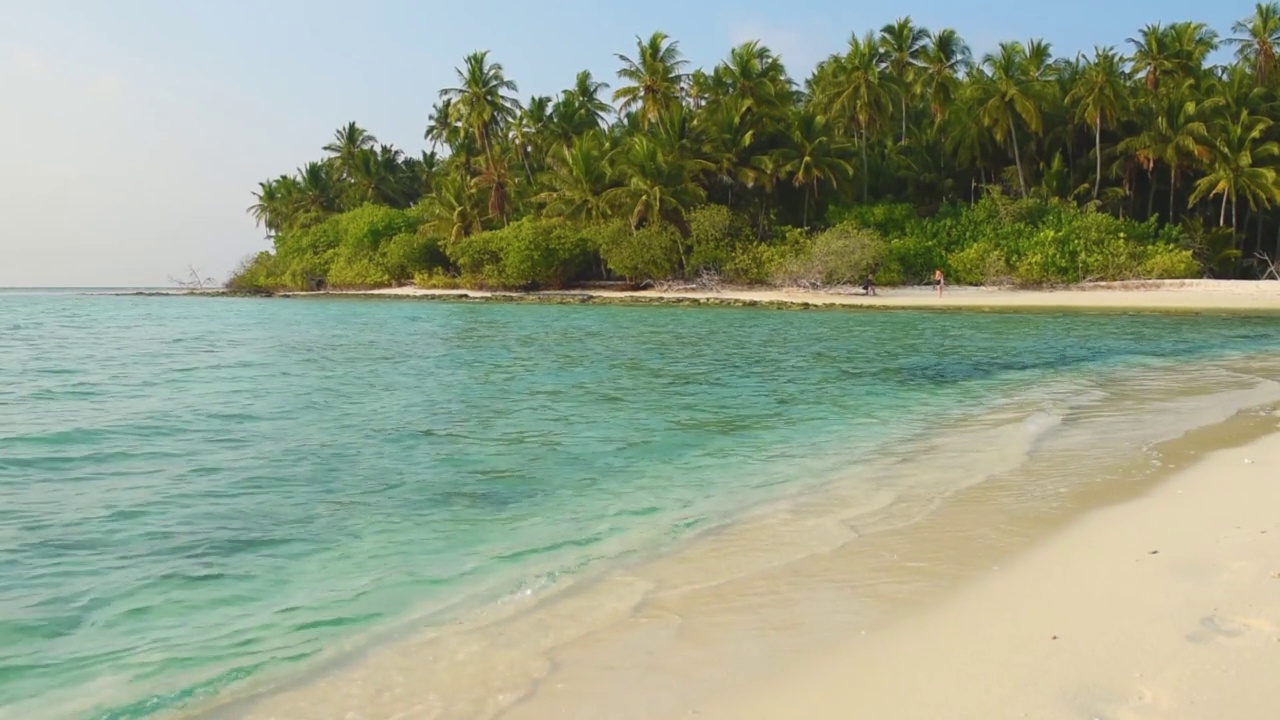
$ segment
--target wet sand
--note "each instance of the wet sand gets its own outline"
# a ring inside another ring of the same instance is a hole
[[[633,292],[589,289],[550,293],[508,293],[473,290],[432,290],[409,287],[378,290],[361,293],[333,293],[446,299],[450,298],[548,300],[577,299],[581,301],[646,303],[679,301],[702,302],[710,304],[788,304],[818,306],[851,306],[935,309],[1043,309],[1202,311],[1280,311],[1280,281],[1180,280],[1118,283],[1093,283],[1061,289],[1029,290],[994,288],[946,288],[941,297],[932,288],[910,287],[879,288],[875,296],[862,295],[860,290],[811,291],[768,288],[730,288],[713,291],[694,289],[645,290]]]

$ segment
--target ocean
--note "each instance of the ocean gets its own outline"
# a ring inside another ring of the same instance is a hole
[[[1081,482],[1099,482],[1184,433],[1280,402],[1280,318],[1221,315],[951,312],[513,304],[329,298],[271,299],[119,296],[61,291],[0,291],[0,718],[161,718],[178,715],[249,717],[255,703],[311,681],[395,664],[398,643],[415,642],[397,686],[402,697],[419,693],[417,717],[496,717],[519,704],[574,654],[587,628],[618,627],[674,594],[789,567],[922,520],[964,489],[1000,480],[1012,489],[1000,502],[1045,505]],[[286,704],[277,717],[320,716]]]

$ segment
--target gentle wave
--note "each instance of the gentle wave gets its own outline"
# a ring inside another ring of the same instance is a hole
[[[397,302],[199,300],[2,292],[0,303],[0,466],[0,709],[22,717],[140,717],[239,693],[328,661],[384,635],[480,625],[520,616],[565,594],[616,593],[617,599],[555,631],[565,637],[626,615],[646,598],[739,582],[924,515],[952,494],[1054,456],[1071,457],[1077,472],[1164,438],[1274,394],[1276,319],[896,313],[781,313],[753,310],[420,304]],[[749,532],[776,542],[737,542],[687,575],[667,569],[641,583],[608,574],[711,538]],[[1049,496],[1069,477],[1045,471],[1024,492]],[[545,661],[545,642],[521,657],[533,669]],[[837,508],[836,515],[808,514],[806,503]],[[449,641],[472,648],[478,636],[452,634]]]

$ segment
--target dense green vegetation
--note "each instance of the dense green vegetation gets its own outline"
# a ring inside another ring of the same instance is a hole
[[[873,269],[882,284],[920,282],[941,266],[958,282],[1039,284],[1150,277],[1257,277],[1257,253],[1273,255],[1280,240],[1280,58],[1280,4],[1271,2],[1235,24],[1226,38],[1198,21],[1146,26],[1122,48],[1097,48],[1091,55],[1056,59],[1044,41],[1007,42],[978,58],[952,29],[929,31],[906,18],[851,40],[801,84],[788,76],[779,57],[757,42],[742,44],[711,70],[689,68],[675,41],[657,32],[621,56],[616,90],[584,71],[558,96],[517,101],[517,85],[487,52],[472,53],[457,70],[457,86],[442,90],[424,133],[434,151],[410,158],[353,123],[338,129],[323,158],[261,185],[250,211],[274,241],[274,249],[247,260],[229,284],[242,288],[370,287],[410,282],[433,286],[558,287],[586,280],[623,279],[633,281],[718,277],[732,282],[812,285],[850,283]],[[1235,49],[1235,62],[1216,66],[1208,60],[1219,47]]]

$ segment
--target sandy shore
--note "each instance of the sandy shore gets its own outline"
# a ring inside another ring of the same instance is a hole
[[[1071,416],[1047,438],[1026,432],[1022,411],[953,427],[905,453],[859,464],[856,483],[842,481],[765,506],[657,556],[617,564],[549,595],[521,594],[489,610],[444,624],[396,627],[384,641],[338,648],[327,665],[183,716],[204,720],[413,719],[592,720],[852,718],[1271,718],[1280,710],[1280,688],[1272,680],[1280,655],[1280,483],[1272,479],[1280,456],[1275,384],[1215,373],[1181,375],[1167,385],[1134,378],[1107,390],[1121,404]],[[1280,376],[1274,359],[1253,357],[1239,368],[1267,378]]]
[[[931,288],[881,288],[876,296],[863,296],[860,291],[836,292],[753,288],[712,291],[690,290],[650,290],[634,292],[595,289],[549,293],[514,294],[469,290],[429,290],[410,287],[379,290],[358,294],[384,296],[497,299],[508,298],[580,299],[607,302],[657,302],[682,300],[724,304],[792,304],[818,306],[844,306],[995,309],[1004,308],[1071,308],[1104,310],[1231,311],[1280,311],[1280,282],[1187,280],[1125,283],[1098,283],[1057,290],[1023,290],[992,288],[947,288],[941,298]]]
[[[883,719],[988,718],[1086,719],[1191,718],[1280,718],[1280,509],[1280,433],[1246,446],[1213,454],[1135,501],[1090,513],[1006,566],[994,568],[949,599],[861,637],[850,638],[844,650],[790,668],[768,684],[752,686],[719,703],[695,711],[699,717],[729,720],[863,717]]]

